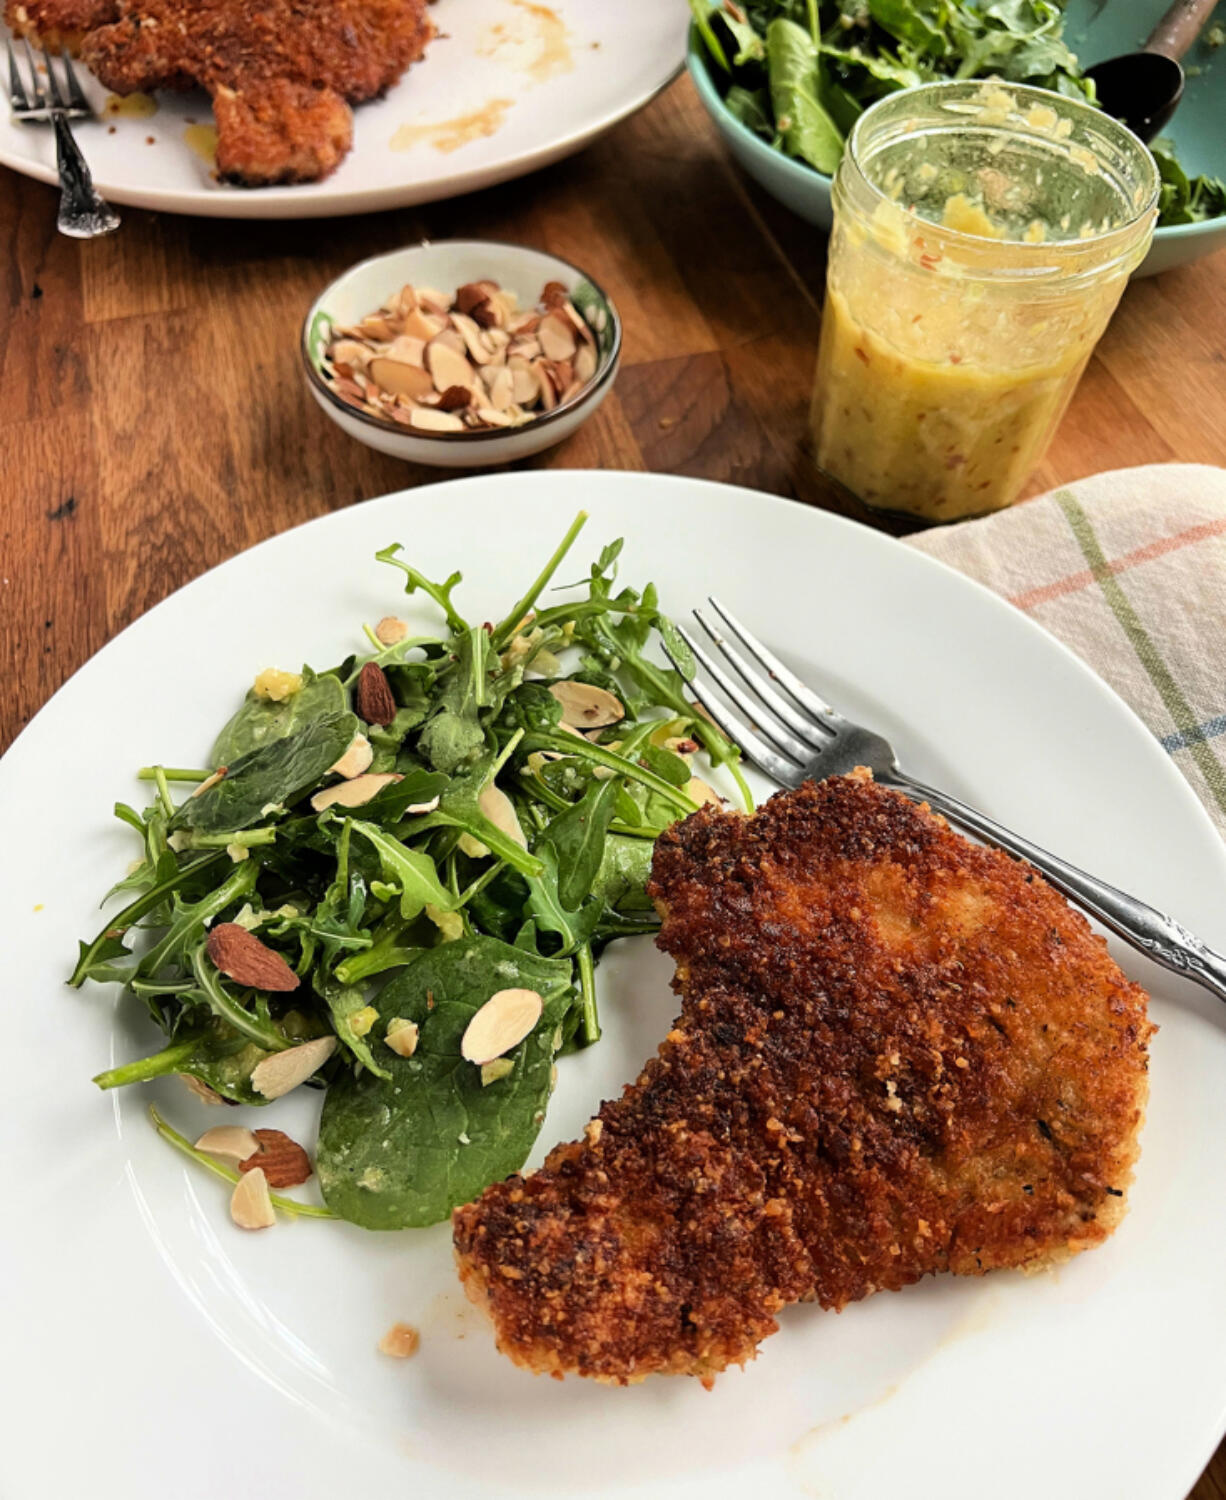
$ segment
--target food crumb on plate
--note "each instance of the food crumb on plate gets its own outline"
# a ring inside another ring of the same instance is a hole
[[[420,1334],[414,1326],[403,1322],[396,1322],[387,1332],[377,1345],[380,1352],[393,1358],[406,1359],[413,1357],[418,1350],[420,1343]]]

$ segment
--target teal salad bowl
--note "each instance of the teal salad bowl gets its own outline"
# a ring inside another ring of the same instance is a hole
[[[691,26],[687,52],[688,70],[704,106],[736,162],[771,195],[803,219],[826,231],[831,223],[831,178],[768,144],[727,110],[713,78],[706,51],[695,27]],[[1189,176],[1203,174],[1226,178],[1226,46],[1215,50],[1201,42],[1184,61],[1189,74],[1181,105],[1162,136],[1173,144],[1180,163]],[[1066,9],[1065,38],[1084,66],[1138,48],[1167,8],[1167,0],[1071,0]],[[1158,227],[1149,253],[1137,274],[1146,277],[1201,258],[1226,247],[1225,216],[1199,222]]]

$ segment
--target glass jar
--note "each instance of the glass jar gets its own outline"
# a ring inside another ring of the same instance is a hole
[[[1152,156],[1124,126],[1091,106],[1044,90],[993,81],[939,83],[891,95],[861,115],[853,130],[833,186],[834,224],[811,422],[817,464],[871,507],[941,523],[1010,506],[1047,446],[1130,275],[1149,249],[1160,183]]]

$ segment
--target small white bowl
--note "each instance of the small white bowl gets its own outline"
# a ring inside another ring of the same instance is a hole
[[[537,453],[564,440],[596,410],[612,387],[621,352],[621,322],[612,303],[592,279],[572,264],[541,251],[503,242],[454,240],[423,243],[357,263],[328,286],[309,310],[302,328],[301,351],[309,391],[326,414],[349,435],[380,452],[411,462],[450,468],[466,468],[502,464]],[[346,404],[325,379],[321,366],[334,326],[351,326],[380,307],[406,283],[448,291],[485,278],[517,295],[522,308],[535,306],[547,282],[560,282],[594,333],[599,361],[595,375],[574,397],[516,428],[435,433],[412,431],[391,420],[366,414]]]

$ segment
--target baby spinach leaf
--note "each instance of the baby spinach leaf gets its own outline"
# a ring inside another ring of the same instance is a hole
[[[347,712],[316,718],[297,731],[265,743],[235,760],[222,780],[198,796],[189,797],[176,811],[170,826],[212,833],[244,829],[267,816],[264,810],[270,805],[290,805],[318,785],[360,729],[356,716]]]
[[[262,745],[294,733],[317,719],[332,717],[345,713],[348,707],[345,690],[341,682],[334,676],[316,676],[310,669],[303,667],[303,685],[299,691],[279,703],[258,697],[253,690],[249,691],[243,704],[218,736],[210,756],[210,766],[229,766]]]
[[[572,1000],[570,962],[542,959],[488,937],[471,936],[426,952],[384,988],[375,1003],[381,1017],[375,1029],[381,1039],[390,1020],[400,1016],[421,1028],[414,1056],[402,1059],[386,1048],[391,1080],[341,1073],[327,1090],[321,1121],[316,1167],[325,1203],[348,1220],[371,1229],[401,1229],[443,1221],[454,1208],[522,1165],[540,1129],[551,1088],[555,1033]],[[541,1019],[533,1032],[508,1055],[515,1066],[508,1076],[483,1088],[479,1068],[460,1057],[460,1041],[472,1016],[497,990],[522,987],[536,990],[545,1002]]]
[[[836,169],[842,154],[843,136],[820,102],[818,91],[818,54],[812,38],[798,24],[786,19],[771,21],[766,34],[771,99],[783,149],[788,155],[803,158],[820,172],[831,176]]]

